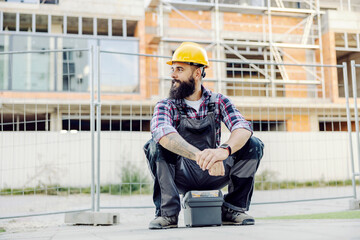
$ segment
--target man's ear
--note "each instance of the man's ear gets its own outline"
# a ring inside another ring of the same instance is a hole
[[[197,68],[195,72],[195,77],[201,79],[202,75],[201,68]]]

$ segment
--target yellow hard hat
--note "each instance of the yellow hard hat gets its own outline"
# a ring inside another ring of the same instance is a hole
[[[209,63],[208,59],[207,54],[204,48],[199,45],[199,44],[191,42],[183,42],[175,51],[172,57],[172,60],[167,62],[167,64],[172,65],[174,61],[175,62],[181,62],[198,64],[203,65],[208,68]]]

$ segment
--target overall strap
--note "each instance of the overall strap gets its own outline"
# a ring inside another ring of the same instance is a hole
[[[208,104],[208,113],[214,112],[215,110],[215,106],[217,94],[213,93],[212,94],[210,98],[210,100]]]

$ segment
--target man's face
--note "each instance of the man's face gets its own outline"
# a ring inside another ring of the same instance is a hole
[[[195,92],[195,80],[193,76],[194,70],[196,70],[196,68],[185,63],[178,62],[174,62],[171,68],[172,74],[171,72],[172,82],[171,88],[169,93],[169,97],[173,99],[182,99],[187,97],[191,95]]]

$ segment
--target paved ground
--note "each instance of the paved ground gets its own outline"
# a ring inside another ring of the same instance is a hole
[[[42,229],[32,232],[5,234],[0,235],[0,239],[35,239],[39,240],[46,239],[56,240],[61,239],[85,239],[89,240],[96,239],[155,239],[171,239],[175,240],[180,239],[253,239],[274,239],[278,240],[287,239],[296,239],[307,240],[314,239],[318,240],[323,239],[329,240],[330,239],[342,240],[349,239],[353,240],[360,239],[360,221],[340,220],[335,220],[289,221],[259,220],[255,226],[247,226],[231,227],[225,226],[219,227],[189,228],[181,227],[177,229],[161,230],[151,231],[141,224],[137,223],[131,224],[122,224],[115,226],[106,227],[72,226],[65,226],[52,228]]]
[[[337,200],[330,200],[307,202],[276,204],[253,205],[248,213],[257,218],[255,226],[239,226],[235,227],[231,226],[192,228],[184,228],[183,212],[180,213],[179,225],[179,229],[159,230],[148,230],[148,223],[153,217],[154,209],[150,208],[144,209],[135,209],[105,210],[120,213],[120,224],[115,226],[74,226],[64,224],[64,214],[39,217],[32,217],[7,220],[0,220],[0,227],[5,228],[6,232],[0,234],[0,239],[34,239],[38,240],[77,239],[140,239],[198,239],[220,239],[224,238],[229,239],[274,239],[278,240],[299,239],[304,240],[313,239],[360,240],[360,219],[342,220],[268,220],[258,219],[262,217],[305,214],[344,211],[349,209],[349,199],[339,199]],[[9,199],[5,198],[0,198],[0,207],[1,211],[6,211],[2,206],[6,206],[11,213],[10,207],[15,206],[24,207],[14,200],[9,203]],[[141,203],[146,204],[151,203],[151,197],[145,197],[135,204]],[[135,196],[128,199],[128,201],[137,201]],[[108,204],[113,200],[109,197]],[[22,198],[23,203],[27,201]]]

